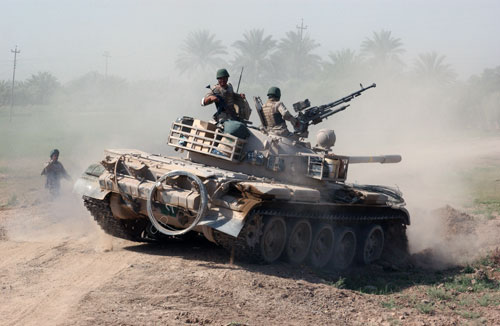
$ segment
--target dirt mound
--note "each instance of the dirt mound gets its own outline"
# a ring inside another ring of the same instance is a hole
[[[474,217],[464,212],[458,210],[448,205],[444,207],[439,209],[434,212],[444,223],[444,236],[448,239],[452,239],[458,236],[463,235],[470,235],[476,233],[477,227],[478,222],[474,218]]]
[[[432,242],[428,247],[418,251],[412,255],[412,260],[415,265],[422,268],[437,269],[449,268],[454,266],[467,264],[490,251],[500,244],[497,234],[500,229],[500,221],[492,220],[488,220],[468,214],[462,211],[447,205],[447,206],[434,210],[430,214],[435,223],[426,231],[433,236]]]

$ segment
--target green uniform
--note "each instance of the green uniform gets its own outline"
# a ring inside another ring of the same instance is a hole
[[[50,193],[55,196],[59,195],[60,183],[60,179],[63,178],[70,179],[70,177],[64,168],[62,164],[58,161],[49,161],[46,165],[44,169],[42,170],[41,175],[46,175],[46,179],[45,188],[49,189]]]
[[[239,100],[241,97],[240,95],[234,92],[232,85],[228,83],[226,88],[221,87],[219,84],[214,85],[209,93],[207,93],[201,102],[201,106],[205,106],[205,99],[210,96],[218,96],[222,98],[225,106],[223,111],[219,115],[219,120],[241,120],[236,111],[234,107],[235,102]]]
[[[291,115],[282,102],[278,100],[273,98],[269,98],[262,108],[263,115],[266,123],[266,129],[270,134],[274,134],[279,136],[283,136],[287,137],[292,135],[291,134],[286,125],[285,121],[289,121],[295,125],[297,121],[296,122],[296,118]]]

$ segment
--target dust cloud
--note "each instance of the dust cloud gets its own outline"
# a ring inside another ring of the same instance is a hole
[[[65,196],[53,202],[46,200],[39,173],[53,148],[61,150],[60,159],[75,181],[90,163],[101,161],[105,148],[131,148],[167,155],[174,153],[166,144],[170,124],[183,114],[209,120],[216,109],[200,106],[200,99],[206,92],[205,85],[215,83],[215,69],[227,67],[231,75],[230,81],[236,86],[241,66],[245,66],[240,92],[246,93],[253,108],[252,95],[264,98],[269,87],[275,84],[281,88],[283,101],[291,111],[292,103],[309,97],[313,105],[328,103],[359,89],[359,83],[378,85],[352,101],[351,107],[310,129],[310,142],[315,145],[315,132],[323,127],[336,130],[337,142],[333,152],[344,155],[402,154],[403,162],[395,165],[354,165],[349,168],[349,182],[395,186],[403,191],[413,221],[408,231],[411,250],[415,252],[440,247],[445,223],[432,212],[447,205],[460,208],[471,202],[473,192],[464,181],[463,174],[489,155],[499,155],[498,124],[500,120],[498,91],[484,92],[484,84],[491,75],[482,70],[500,65],[494,48],[486,68],[476,63],[472,69],[465,60],[461,61],[463,47],[447,43],[446,36],[435,42],[417,44],[424,34],[419,32],[420,26],[393,26],[390,37],[396,50],[380,60],[362,47],[376,33],[383,34],[386,27],[360,19],[361,27],[355,28],[357,22],[344,22],[354,30],[350,32],[329,28],[331,17],[316,20],[320,28],[307,15],[318,14],[322,9],[315,4],[306,10],[301,5],[281,7],[288,15],[280,15],[279,26],[268,26],[264,18],[238,21],[231,29],[220,27],[221,22],[203,20],[193,4],[183,4],[171,9],[176,12],[166,24],[178,23],[176,33],[168,33],[158,50],[155,46],[161,38],[157,28],[151,28],[149,35],[140,28],[127,34],[129,38],[157,52],[150,54],[129,43],[115,41],[109,73],[103,71],[103,62],[95,63],[99,55],[82,50],[92,47],[79,29],[75,28],[74,37],[81,41],[82,53],[70,64],[41,64],[29,71],[20,71],[25,84],[29,84],[28,76],[47,66],[61,80],[56,92],[34,104],[29,89],[16,95],[13,119],[9,121],[10,108],[7,101],[0,102],[0,169],[1,181],[9,186],[8,196],[26,194],[26,189],[34,189],[28,202],[37,211],[9,219],[8,234],[13,239],[41,239],[55,235],[86,235],[95,231],[79,199],[75,199],[68,186]],[[225,46],[217,57],[198,70],[182,73],[178,66],[190,34],[208,29]],[[245,56],[235,45],[245,32],[266,27],[263,37],[270,36],[277,45],[261,70],[252,71]],[[287,55],[287,35],[299,37],[309,46],[307,55],[301,58],[309,65],[301,71],[279,59],[280,50]],[[414,63],[422,52],[435,50],[435,45],[446,52],[443,57],[437,56],[436,75],[419,73]],[[286,17],[294,20],[302,14],[306,14],[307,29],[304,35],[300,34],[295,21],[285,22]],[[102,32],[110,39],[124,35],[128,19],[118,25],[125,29]],[[342,52],[350,61],[342,65],[336,60]],[[99,36],[100,24],[86,27]],[[158,24],[165,18],[154,15],[150,22]],[[255,125],[259,125],[255,110],[251,119]],[[480,238],[470,240],[481,245],[487,242]],[[123,10],[136,9],[134,5],[126,4]],[[206,9],[219,4],[199,4]],[[103,10],[114,10],[112,1]],[[345,51],[345,47],[352,47],[352,57]],[[246,4],[248,12],[258,10]],[[179,22],[177,16],[189,20]],[[38,185],[28,180],[40,180]],[[234,23],[235,17],[226,17]]]

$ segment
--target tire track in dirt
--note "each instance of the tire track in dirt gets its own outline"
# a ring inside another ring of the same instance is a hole
[[[41,243],[18,242],[14,243],[7,242],[0,245],[2,256],[9,257],[0,263],[0,282],[1,286],[0,311],[3,320],[1,324],[10,325],[39,325],[43,320],[43,324],[56,324],[63,321],[67,312],[74,308],[85,295],[107,281],[127,266],[135,253],[120,251],[96,252],[93,247],[93,243],[86,239],[84,241]],[[12,284],[7,284],[1,279],[10,280],[17,280]]]

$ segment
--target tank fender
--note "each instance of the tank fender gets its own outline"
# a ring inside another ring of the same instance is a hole
[[[89,197],[101,200],[105,198],[110,192],[109,190],[104,190],[100,188],[99,182],[99,178],[97,177],[86,174],[84,174],[76,181],[73,187],[73,192],[80,195]]]
[[[235,237],[237,237],[244,225],[246,214],[243,212],[234,211],[229,209],[220,207],[221,208],[211,209],[205,216],[198,224],[198,225],[211,228]]]
[[[201,220],[199,224],[205,227],[209,227],[232,236],[237,237],[244,225],[245,221],[251,210],[261,203],[262,200],[250,198],[235,198],[231,196],[222,196],[220,200],[213,201],[216,206],[210,209],[205,217]]]
[[[410,225],[411,221],[410,223],[410,215],[407,209],[403,207],[399,207],[398,209],[405,213],[405,216],[404,221],[405,225]]]

